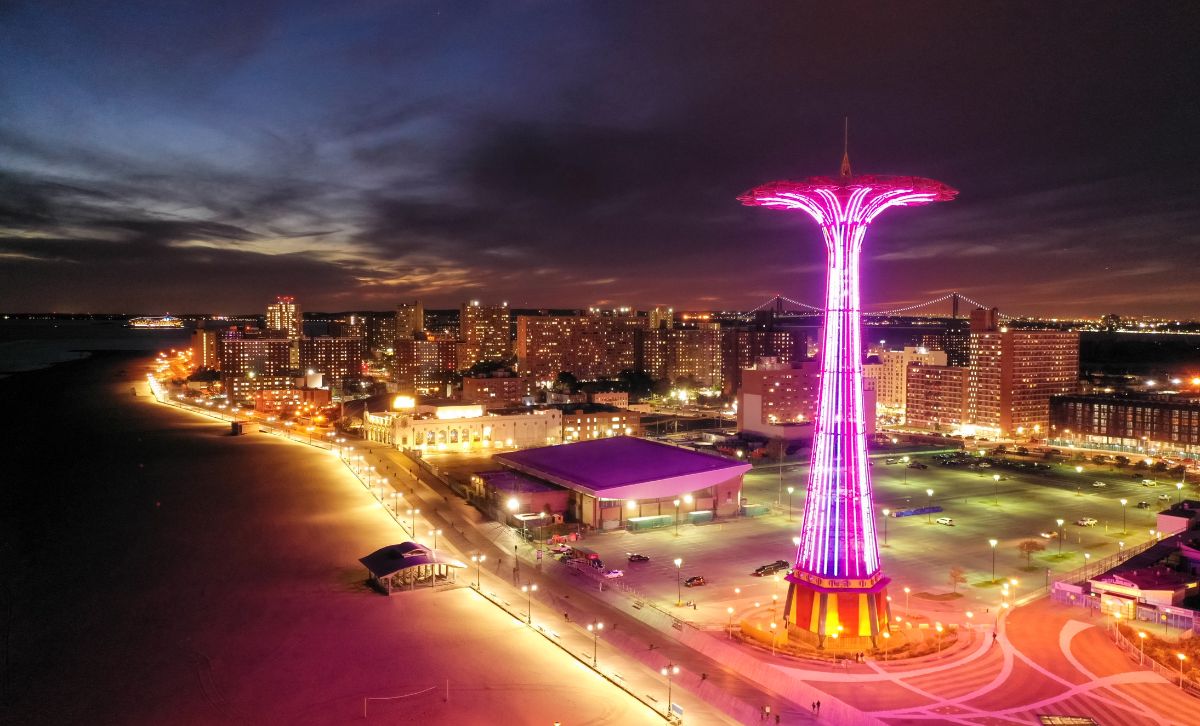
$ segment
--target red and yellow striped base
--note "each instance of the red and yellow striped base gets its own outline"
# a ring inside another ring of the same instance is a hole
[[[888,627],[891,615],[886,589],[889,579],[881,578],[873,587],[848,589],[820,587],[805,581],[795,581],[791,577],[784,611],[788,630],[814,635],[819,648],[825,648],[827,638],[846,639],[859,643],[868,638],[873,648],[879,647],[879,637]]]

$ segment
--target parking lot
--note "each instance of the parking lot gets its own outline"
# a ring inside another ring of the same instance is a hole
[[[918,469],[885,464],[883,455],[872,458],[877,511],[937,505],[945,511],[936,514],[887,519],[885,545],[883,514],[878,520],[884,570],[893,579],[893,597],[907,586],[914,592],[913,609],[922,604],[921,595],[938,596],[936,607],[982,611],[999,605],[999,588],[992,583],[992,539],[996,539],[995,577],[1018,579],[1017,594],[1044,585],[1050,571],[1066,572],[1084,566],[1086,552],[1095,561],[1117,552],[1122,541],[1129,547],[1147,540],[1156,525],[1156,512],[1170,502],[1157,500],[1161,494],[1173,501],[1178,491],[1164,482],[1147,488],[1128,471],[1124,473],[1088,464],[1080,474],[1072,465],[1055,464],[1050,471],[1015,470],[998,466],[976,469],[939,466],[927,454],[915,457],[929,468]],[[637,533],[621,531],[590,535],[584,544],[602,557],[605,567],[623,569],[623,583],[657,600],[674,603],[677,590],[675,558],[681,558],[680,579],[703,574],[706,586],[680,589],[682,599],[697,606],[683,617],[713,623],[726,623],[728,606],[740,613],[753,609],[755,601],[768,608],[774,593],[782,603],[787,583],[751,575],[756,567],[779,559],[794,560],[791,538],[799,532],[807,465],[785,465],[781,483],[778,467],[756,469],[746,476],[744,495],[751,503],[775,503],[782,486],[783,500],[772,514],[755,518],[739,518],[703,525],[680,524],[677,537],[673,528]],[[1028,539],[1044,544],[1046,550],[1033,554],[1031,565],[1017,546]],[[956,588],[962,597],[953,599],[950,569],[962,567],[967,581]],[[647,554],[649,562],[627,563],[626,552]],[[788,516],[786,486],[793,486],[793,517]],[[1096,524],[1087,528],[1074,523],[1081,518],[1095,518]],[[1057,533],[1057,518],[1064,519],[1061,545]],[[936,524],[939,517],[951,517],[954,526]],[[1124,535],[1120,499],[1126,498]],[[1148,501],[1150,509],[1137,509],[1139,501]],[[1105,487],[1090,486],[1101,479]]]

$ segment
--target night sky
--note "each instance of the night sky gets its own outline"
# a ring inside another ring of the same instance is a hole
[[[735,196],[763,181],[837,172],[844,114],[850,117],[851,158],[856,172],[927,175],[960,189],[956,202],[885,213],[866,241],[864,304],[868,310],[900,306],[957,290],[1011,314],[1101,315],[1108,312],[1200,317],[1200,49],[1199,3],[895,2],[403,2],[10,2],[0,3],[0,311],[227,312],[256,311],[277,294],[293,294],[308,310],[384,309],[419,296],[432,308],[475,298],[523,307],[663,304],[685,309],[751,308],[777,292],[814,304],[821,301],[823,248],[807,215],[741,207]]]

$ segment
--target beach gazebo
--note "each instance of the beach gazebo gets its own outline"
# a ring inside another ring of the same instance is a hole
[[[408,586],[411,590],[419,583],[430,585],[445,581],[454,582],[456,570],[467,568],[466,564],[443,551],[433,549],[419,543],[409,541],[384,547],[358,560],[367,568],[369,581],[385,594],[390,595],[393,590]]]

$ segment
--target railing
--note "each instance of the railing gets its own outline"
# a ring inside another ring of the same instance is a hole
[[[1144,654],[1140,645],[1128,639],[1115,627],[1108,630],[1116,645],[1133,658],[1136,658],[1140,666],[1148,667],[1156,673],[1177,685],[1192,695],[1200,696],[1200,684],[1185,674],[1181,674],[1179,667],[1171,668]]]

